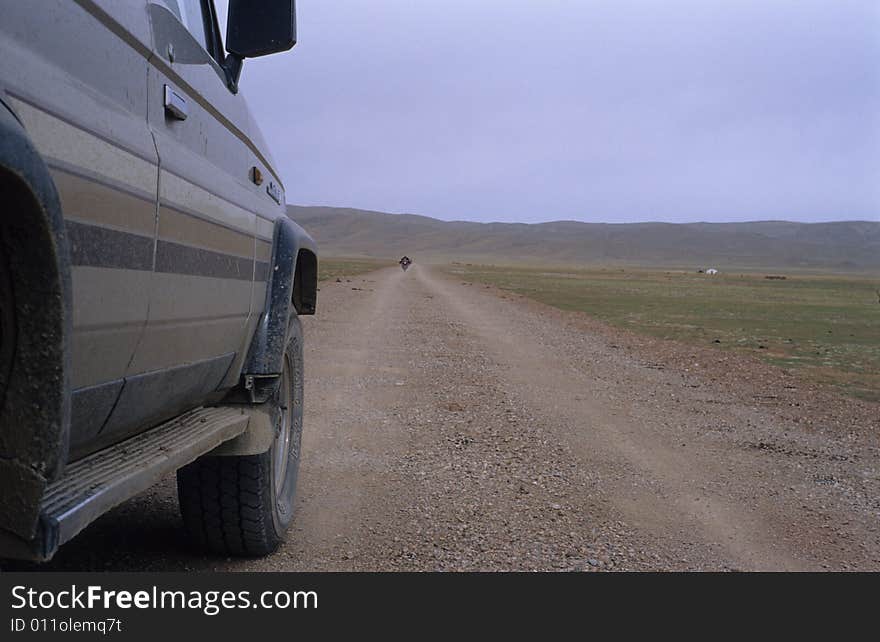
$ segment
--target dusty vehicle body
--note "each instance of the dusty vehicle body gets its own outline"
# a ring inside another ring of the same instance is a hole
[[[186,524],[208,548],[235,553],[263,553],[271,550],[290,518],[281,495],[295,490],[301,424],[302,367],[298,315],[315,313],[317,254],[312,238],[286,217],[284,191],[260,133],[237,86],[243,58],[291,48],[295,31],[292,0],[269,1],[253,12],[246,1],[231,1],[226,55],[211,0],[48,0],[38,3],[0,0],[0,271],[0,556],[46,559],[97,516],[170,472],[198,460],[177,474]],[[226,533],[221,513],[244,510],[250,499],[263,505],[254,518],[260,537]],[[238,500],[204,496],[203,489],[223,483],[234,483]],[[256,486],[242,490],[241,471],[253,473]],[[271,517],[277,532],[260,540]],[[201,511],[207,500],[217,515]]]

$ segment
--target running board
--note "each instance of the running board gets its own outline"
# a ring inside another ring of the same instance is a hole
[[[102,514],[153,485],[166,476],[225,442],[242,434],[248,427],[249,416],[240,408],[201,408],[72,463],[66,468],[64,476],[49,486],[42,502],[39,532],[31,547],[31,556],[43,560],[49,560],[60,546],[71,539]]]

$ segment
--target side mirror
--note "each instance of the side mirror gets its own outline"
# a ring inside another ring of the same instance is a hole
[[[289,50],[296,44],[296,35],[295,0],[261,0],[257,2],[250,0],[230,0],[228,13],[226,43],[227,51],[242,58],[253,58]]]
[[[296,44],[296,23],[295,0],[229,0],[226,41],[226,48],[229,53],[224,64],[229,78],[230,89],[236,92],[243,59],[258,57],[289,50]]]

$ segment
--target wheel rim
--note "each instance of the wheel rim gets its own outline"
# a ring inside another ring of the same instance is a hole
[[[281,383],[279,388],[278,411],[278,417],[276,421],[276,437],[273,445],[274,453],[273,458],[274,462],[274,484],[276,492],[280,494],[285,482],[289,460],[290,441],[292,436],[292,412],[293,382],[289,359],[285,356]]]

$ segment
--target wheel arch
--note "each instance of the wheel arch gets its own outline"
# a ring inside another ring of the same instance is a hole
[[[315,313],[317,290],[317,248],[315,242],[301,227],[285,216],[278,219],[274,228],[272,253],[264,305],[241,372],[242,384],[227,397],[228,402],[262,403],[269,397],[282,370],[284,349],[286,344],[290,314],[310,315]]]
[[[24,537],[31,537],[36,529],[40,500],[47,484],[61,474],[68,452],[70,412],[70,336],[72,329],[72,306],[69,249],[59,197],[47,165],[30,140],[24,128],[0,95],[0,196],[3,204],[0,213],[0,258],[5,258],[11,279],[15,334],[11,371],[4,398],[0,404],[0,528]]]

